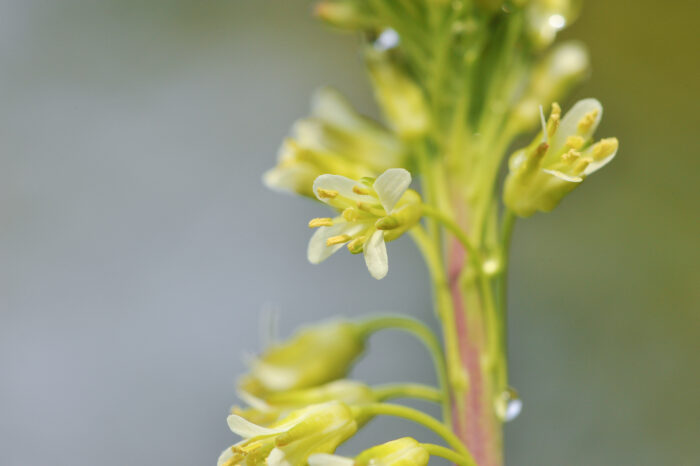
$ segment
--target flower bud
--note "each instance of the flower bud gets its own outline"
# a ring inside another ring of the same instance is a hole
[[[565,96],[571,89],[582,81],[588,73],[589,65],[589,57],[586,49],[581,43],[570,41],[559,45],[553,48],[534,68],[529,86],[513,110],[513,122],[519,130],[527,130],[536,124],[539,119],[539,106],[542,105],[546,107]]]
[[[530,39],[535,47],[539,49],[544,49],[554,41],[557,32],[572,23],[578,16],[580,9],[580,0],[531,0],[526,7],[526,24]]]
[[[430,456],[427,450],[420,445],[415,439],[409,437],[405,437],[376,446],[364,451],[353,460],[352,459],[340,457],[335,455],[321,454],[312,455],[308,461],[309,466],[423,466],[427,466],[429,461]]]
[[[353,363],[364,350],[365,340],[358,325],[346,322],[334,322],[307,328],[301,331],[289,340],[269,348],[252,362],[250,373],[241,380],[240,386],[241,390],[264,399],[273,393],[317,386],[343,377],[347,374]]]
[[[352,30],[368,29],[376,26],[374,18],[368,9],[365,2],[360,0],[323,0],[316,5],[315,9],[315,13],[320,19],[333,26],[341,29]]]
[[[389,124],[399,136],[405,139],[410,139],[422,135],[427,131],[430,124],[430,112],[422,90],[419,86],[396,65],[388,61],[384,54],[369,53],[368,66],[374,89],[376,98]]]

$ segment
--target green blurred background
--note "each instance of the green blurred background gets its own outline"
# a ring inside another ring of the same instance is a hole
[[[331,32],[310,17],[310,2],[274,0],[79,1],[17,0],[0,3],[0,124],[0,436],[0,465],[18,466],[44,460],[56,465],[213,464],[219,452],[236,439],[225,427],[225,413],[234,400],[233,380],[245,369],[240,355],[259,349],[258,324],[265,311],[279,311],[283,335],[299,324],[333,315],[397,309],[435,324],[430,311],[430,294],[423,265],[409,240],[391,243],[391,274],[379,284],[368,276],[361,261],[342,255],[317,268],[305,263],[306,221],[320,212],[314,203],[266,192],[259,175],[274,163],[276,148],[294,120],[306,114],[310,93],[319,85],[334,84],[365,112],[376,114],[353,37]],[[552,214],[536,216],[516,226],[512,268],[510,336],[512,382],[524,399],[524,413],[506,428],[508,465],[700,465],[700,387],[699,158],[697,2],[588,0],[579,21],[561,36],[582,39],[591,48],[593,76],[572,98],[595,96],[606,105],[600,136],[617,136],[622,144],[616,160],[573,193]],[[357,365],[356,374],[373,383],[391,380],[433,381],[428,357],[410,338],[389,333],[373,339],[368,358]],[[385,420],[375,423],[344,451],[355,451],[361,444],[407,434],[429,438],[419,428]]]

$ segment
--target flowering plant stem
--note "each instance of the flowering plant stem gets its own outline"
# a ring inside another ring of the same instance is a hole
[[[401,418],[415,422],[429,429],[444,439],[446,443],[464,459],[461,463],[469,465],[476,465],[468,450],[459,438],[452,432],[450,428],[436,419],[418,410],[404,406],[385,403],[374,403],[351,408],[356,412],[357,419],[368,419],[380,415],[392,416]]]

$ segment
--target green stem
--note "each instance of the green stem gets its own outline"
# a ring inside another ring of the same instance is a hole
[[[396,398],[413,398],[433,402],[442,403],[444,398],[442,391],[430,386],[420,384],[408,383],[396,384],[386,385],[374,388],[373,391],[378,400],[383,401]]]
[[[380,330],[389,329],[403,330],[413,335],[421,341],[428,350],[433,360],[439,385],[443,393],[440,398],[443,402],[443,420],[447,424],[451,423],[451,413],[449,405],[449,389],[445,359],[440,342],[431,329],[421,322],[411,318],[399,316],[387,316],[385,317],[379,317],[368,320],[362,323],[362,331],[365,336],[376,332]]]
[[[438,456],[446,459],[453,463],[457,464],[459,466],[476,466],[476,464],[472,458],[460,454],[452,450],[442,446],[428,443],[423,443],[419,445],[426,450],[431,456]]]
[[[474,247],[464,231],[459,226],[458,224],[447,215],[428,204],[423,204],[423,213],[439,222],[446,228],[457,238],[467,251],[471,259],[476,263],[480,270],[482,263],[482,259],[478,249]]]
[[[392,416],[410,420],[427,428],[443,438],[447,444],[460,454],[473,462],[471,455],[465,446],[457,436],[445,425],[433,417],[415,409],[399,405],[383,403],[375,403],[367,405],[356,406],[351,409],[355,410],[360,423],[365,419],[380,415]]]

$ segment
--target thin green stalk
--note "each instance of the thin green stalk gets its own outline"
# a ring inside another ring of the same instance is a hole
[[[442,391],[441,397],[443,409],[443,419],[446,424],[451,423],[451,412],[449,404],[449,388],[446,364],[445,359],[440,342],[431,329],[421,322],[412,318],[397,316],[387,316],[370,319],[362,323],[362,331],[366,336],[380,330],[389,329],[401,330],[410,333],[420,340],[428,350],[433,360],[439,385]]]
[[[476,466],[476,464],[472,458],[460,454],[452,450],[442,446],[428,443],[423,443],[419,445],[426,450],[431,456],[438,456],[446,459],[453,463],[457,464],[459,466]]]
[[[420,384],[408,383],[403,383],[399,384],[393,384],[376,387],[372,390],[379,401],[384,401],[397,398],[413,398],[433,402],[442,403],[444,399],[444,393],[440,390],[433,387]]]
[[[481,270],[482,260],[481,255],[476,247],[475,248],[464,231],[458,226],[456,222],[447,215],[439,211],[430,205],[424,203],[423,208],[423,213],[428,216],[438,221],[454,235],[466,249],[470,257],[478,266]]]
[[[360,422],[365,419],[380,415],[392,416],[410,420],[427,428],[443,438],[447,444],[460,454],[473,462],[472,456],[460,439],[451,431],[451,429],[433,417],[415,409],[399,405],[383,403],[375,403],[371,404],[353,407]]]

